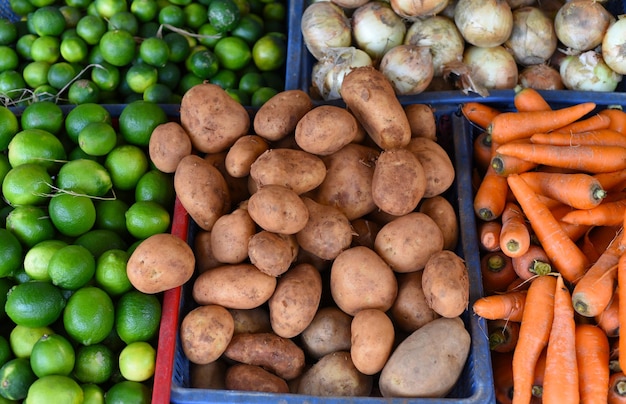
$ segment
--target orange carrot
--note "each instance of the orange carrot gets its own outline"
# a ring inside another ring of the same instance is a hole
[[[516,139],[527,138],[536,133],[549,132],[569,124],[581,118],[590,112],[596,107],[595,103],[589,102],[576,104],[571,106],[555,110],[545,111],[511,112],[504,112],[494,117],[487,130],[491,135],[494,142],[501,143],[509,142]]]
[[[626,113],[620,108],[622,107],[616,108],[610,107],[600,111],[599,114],[608,117],[610,121],[609,128],[617,131],[626,135]]]
[[[531,244],[526,253],[520,256],[512,258],[512,265],[515,272],[519,277],[525,280],[529,279],[537,275],[546,275],[552,271],[549,258],[544,249],[539,245],[535,244]]]
[[[603,189],[607,191],[612,191],[617,189],[622,190],[626,184],[626,169],[620,170],[603,173],[594,174],[594,176],[600,183]]]
[[[540,194],[556,200],[578,209],[588,209],[599,205],[606,195],[606,193],[597,179],[590,175],[582,173],[570,174],[535,171],[519,174],[536,194]]]
[[[556,283],[556,277],[545,275],[533,280],[528,290],[521,324],[518,342],[513,357],[514,403],[527,403],[531,400],[535,368],[543,349],[547,346],[551,331],[554,315],[554,310]]]
[[[590,258],[590,262],[597,260],[605,251],[614,240],[622,237],[618,237],[622,232],[622,225],[617,225],[615,226],[590,226],[588,231],[585,234],[582,240],[583,245],[585,245],[586,253]],[[620,246],[621,250],[625,247]]]
[[[580,403],[585,404],[603,404],[607,402],[609,381],[609,342],[607,337],[603,330],[591,324],[578,324],[575,330],[576,362],[582,365],[578,367],[579,373]]]
[[[508,189],[506,178],[497,175],[490,165],[487,170],[474,197],[474,209],[475,213],[480,219],[488,221],[496,219],[500,217],[505,206]]]
[[[480,220],[478,225],[479,241],[479,245],[483,250],[491,252],[500,250],[500,244],[499,240],[501,229],[501,223],[499,220],[487,221]]]
[[[619,301],[619,322],[621,330],[626,330],[626,254],[622,254],[619,259],[618,263],[617,276],[618,289],[619,293],[618,297]],[[619,344],[619,352],[626,352],[626,336],[624,333],[620,333]],[[619,365],[622,370],[626,370],[626,355],[619,355]]]
[[[609,392],[608,397],[607,404],[626,404],[626,375],[621,371],[611,374],[609,381]]]
[[[515,202],[507,202],[501,216],[502,226],[500,237],[500,247],[502,252],[510,257],[515,257],[523,255],[528,249],[530,245],[530,231],[526,223],[526,219],[520,207]]]
[[[530,142],[537,144],[567,146],[596,145],[617,146],[626,147],[626,136],[616,131],[607,129],[593,131],[570,133],[541,133],[533,134],[530,138]]]
[[[578,403],[580,398],[578,367],[576,356],[576,326],[570,293],[565,284],[562,276],[557,276],[557,282],[554,297],[554,314],[547,347],[545,374],[542,399],[545,404]]]
[[[562,221],[568,223],[595,226],[615,226],[623,223],[624,214],[626,213],[626,198],[615,201],[606,201],[595,207],[590,209],[580,209],[574,210],[568,213],[561,218]]]
[[[509,257],[501,251],[495,251],[485,254],[481,259],[481,271],[484,293],[489,294],[505,291],[510,283],[517,278],[517,274],[514,271],[511,258]]]
[[[490,137],[487,132],[482,132],[474,139],[473,146],[473,156],[474,166],[478,167],[483,174],[489,165],[491,161],[492,153],[492,146],[491,142]]]
[[[526,291],[509,291],[509,292],[484,296],[478,299],[474,302],[472,307],[475,314],[488,320],[494,320],[501,319],[518,322],[522,320],[526,297]]]
[[[507,287],[506,292],[515,291],[526,291],[528,288],[531,282],[527,280],[524,280],[519,277],[515,280]]]
[[[555,133],[575,133],[596,130],[609,128],[610,120],[607,116],[596,114],[587,118],[576,121],[568,125],[562,127],[552,132]]]
[[[482,129],[486,129],[492,121],[495,116],[499,115],[501,111],[495,108],[482,103],[474,102],[466,102],[461,107],[461,111],[467,120],[474,124]]]
[[[519,175],[513,174],[506,177],[510,188],[522,209],[540,243],[548,255],[552,264],[565,278],[569,282],[575,283],[584,273],[588,266],[588,260],[578,247],[563,230],[548,208],[540,201],[532,190]]]
[[[581,225],[577,225],[569,223],[563,222],[561,219],[564,215],[572,211],[571,207],[562,203],[560,206],[555,206],[549,208],[554,217],[558,222],[564,232],[569,238],[575,242],[579,240],[588,230],[592,226]]]
[[[490,163],[494,170],[498,175],[505,176],[512,173],[520,173],[524,172],[529,171],[537,167],[538,163],[531,162],[520,158],[496,153],[491,160],[491,163]]]
[[[608,337],[619,337],[619,288],[616,288],[610,303],[599,315],[595,316],[594,320],[597,324],[604,332]]]
[[[509,404],[512,402],[513,390],[512,363],[512,359],[513,355],[512,352],[500,353],[502,352],[494,352],[490,355],[491,357],[492,371],[494,379],[495,398],[499,404]]]
[[[512,156],[538,164],[561,168],[571,169],[593,173],[607,172],[620,170],[626,168],[626,148],[617,146],[566,146],[544,145],[521,142],[519,143],[509,143],[503,144],[497,148],[496,153]]]
[[[514,102],[515,107],[518,112],[539,111],[547,111],[552,110],[551,106],[539,92],[533,88],[517,86],[515,89]]]
[[[498,320],[488,320],[488,335],[490,349],[491,351],[500,352],[511,352],[514,350],[518,340],[519,334],[520,323],[507,320],[500,319]]]

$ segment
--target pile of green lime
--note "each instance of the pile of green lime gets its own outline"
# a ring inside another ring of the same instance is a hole
[[[169,231],[175,196],[172,175],[157,171],[150,163],[146,148],[153,129],[169,119],[162,107],[155,103],[138,100],[123,107],[118,117],[100,104],[84,103],[65,110],[51,100],[34,103],[19,111],[0,106],[0,178],[2,197],[0,204],[0,362],[0,402],[51,403],[122,402],[150,403],[156,361],[156,350],[161,313],[161,296],[141,293],[134,288],[127,276],[126,263],[138,243],[151,235]]]
[[[81,104],[85,103],[124,104],[140,99],[161,104],[178,103],[183,94],[193,85],[206,81],[222,86],[234,98],[245,105],[260,106],[270,97],[283,89],[287,48],[286,43],[286,0],[10,0],[11,9],[23,19],[15,24],[0,18],[0,100],[5,106],[24,105],[41,100],[53,100],[58,103]]]

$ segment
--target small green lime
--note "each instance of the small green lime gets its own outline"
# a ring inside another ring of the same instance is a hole
[[[83,392],[79,384],[69,376],[59,375],[48,375],[38,379],[32,384],[28,390],[28,395],[23,404],[61,403],[70,404],[83,404]]]
[[[44,327],[50,325],[59,318],[65,306],[65,300],[59,288],[47,282],[35,281],[31,281],[14,286],[10,291],[5,306],[6,313],[12,321],[19,325],[23,325],[29,327]]]
[[[156,360],[156,350],[147,342],[140,341],[130,343],[120,352],[119,359],[119,366],[122,376],[126,379],[130,381],[142,382],[147,380],[154,375]]]
[[[149,162],[147,154],[139,147],[131,144],[126,144],[115,147],[107,156],[104,165],[109,172],[111,176],[114,187],[121,190],[130,190],[134,189],[140,179],[147,171],[149,167]]]
[[[88,346],[80,346],[76,354],[76,362],[73,374],[80,383],[95,383],[99,384],[108,381],[112,374],[114,366],[114,352],[104,344],[95,344]]]
[[[92,80],[88,79],[79,79],[71,83],[68,93],[68,99],[69,103],[74,104],[96,103],[99,101],[100,93],[100,89]]]
[[[161,305],[159,300],[155,295],[143,293],[137,290],[130,290],[122,295],[119,299],[116,305],[116,330],[121,339],[127,344],[139,341],[149,342],[157,335],[161,317]]]
[[[168,118],[164,110],[157,104],[140,100],[127,104],[122,111],[119,118],[119,123],[120,131],[124,140],[131,144],[143,147],[148,146],[150,137],[154,128],[160,124],[168,122]]]
[[[100,39],[99,46],[104,60],[113,65],[120,67],[130,64],[135,56],[136,48],[136,43],[131,33],[125,30],[121,30],[108,31],[104,33]]]
[[[37,378],[30,366],[28,358],[14,358],[5,363],[0,369],[0,396],[9,400],[21,400],[26,398],[29,387],[34,383]]]
[[[90,196],[103,196],[111,190],[113,184],[109,173],[105,167],[99,163],[95,161],[87,159],[77,159],[65,163],[61,168],[56,178],[56,186],[60,189]]]
[[[43,335],[34,345],[30,357],[30,364],[32,369],[36,376],[40,378],[49,375],[68,375],[72,372],[75,362],[75,354],[73,346],[67,338],[59,334]]]
[[[95,279],[97,284],[110,295],[115,297],[124,294],[132,289],[132,285],[127,275],[127,270],[126,266],[129,256],[125,250],[117,249],[111,249],[102,253],[98,259],[96,265]],[[120,314],[116,309],[116,315]]]
[[[2,247],[0,250],[0,278],[4,278],[8,276],[20,267],[22,263],[23,253],[23,248],[17,237],[16,237],[8,230],[4,228],[0,228],[0,244]]]
[[[27,164],[33,164],[41,166],[51,173],[56,172],[67,156],[64,147],[59,138],[47,130],[34,128],[22,130],[15,135],[9,144],[8,148],[9,150],[8,155],[9,161],[12,167],[16,167]],[[40,103],[34,103],[33,105],[37,105]]]
[[[110,200],[100,200],[94,202],[96,209],[96,218],[95,229],[104,229],[111,230],[117,233],[121,236],[125,237],[129,234],[126,228],[125,218],[124,215],[129,206],[127,203],[120,199],[114,199]]]
[[[125,381],[121,381],[111,386],[106,393],[105,398],[107,404],[122,404],[126,403],[147,404],[151,403],[151,393],[149,388],[144,383],[126,380]]]
[[[43,281],[50,281],[50,277],[48,273],[48,265],[55,252],[67,245],[66,241],[55,239],[41,241],[29,249],[24,258],[24,269],[31,279]]]
[[[112,301],[106,292],[99,288],[91,286],[87,286],[76,291],[69,299],[63,314],[63,323],[66,331],[73,340],[84,345],[92,345],[102,342],[109,334],[114,326],[114,306]]]
[[[16,357],[25,358],[29,358],[35,343],[44,335],[49,335],[54,333],[53,329],[47,326],[41,327],[29,327],[17,324],[11,331],[9,337],[9,341],[12,351]]]
[[[96,267],[95,258],[87,248],[79,245],[68,245],[57,250],[50,259],[48,267],[48,272],[53,284],[61,288],[69,290],[75,290],[80,288],[87,284],[94,276]]]
[[[126,218],[126,225],[131,235],[138,239],[145,239],[155,234],[166,232],[169,228],[171,220],[169,213],[162,205],[152,201],[139,201],[132,204],[125,214]]]
[[[86,153],[93,156],[103,156],[109,153],[115,146],[117,142],[117,133],[111,124],[103,122],[93,122],[84,127],[80,132],[78,138],[79,147]]]
[[[155,66],[145,63],[140,63],[138,64],[134,64],[127,69],[125,79],[129,87],[133,92],[141,94],[149,87],[157,83],[158,79],[158,73]]]
[[[49,240],[55,237],[55,229],[49,217],[42,207],[36,206],[24,205],[22,206],[17,206],[7,215],[6,222],[6,227],[20,242],[24,246],[29,248],[45,240]]]

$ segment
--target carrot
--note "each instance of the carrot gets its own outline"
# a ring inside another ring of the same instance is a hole
[[[506,198],[508,191],[508,186],[505,178],[496,174],[492,168],[489,166],[484,176],[474,197],[474,211],[479,218],[487,221],[496,219],[500,217],[504,209],[506,202]]]
[[[609,391],[607,403],[610,404],[626,404],[626,375],[621,371],[611,374],[609,381]]]
[[[610,119],[606,116],[600,114],[596,114],[587,118],[576,121],[568,125],[566,125],[552,132],[553,133],[575,133],[595,130],[604,129],[608,128],[610,123]]]
[[[494,384],[495,398],[499,404],[509,404],[512,402],[513,392],[512,361],[513,354],[510,352],[503,353],[499,352],[494,352],[490,355],[491,357],[492,371],[494,379]]]
[[[618,263],[617,276],[619,307],[619,321],[620,329],[626,330],[626,254],[622,254],[619,259]],[[620,352],[626,352],[626,335],[621,332],[618,344]],[[619,355],[619,365],[622,370],[626,370],[626,355]]]
[[[491,160],[491,163],[490,163],[494,170],[498,175],[505,176],[512,173],[520,173],[524,172],[529,171],[537,167],[538,163],[531,162],[520,158],[496,153]]]
[[[511,258],[506,255],[501,251],[495,251],[484,255],[481,259],[481,271],[484,293],[489,294],[505,291],[510,283],[517,278],[517,274],[514,271]]]
[[[539,133],[533,134],[530,138],[530,142],[537,144],[568,146],[593,145],[619,146],[626,147],[626,136],[616,131],[608,129],[571,133]]]
[[[541,353],[538,359],[535,367],[535,371],[533,383],[532,388],[532,397],[531,403],[537,402],[538,403],[542,403],[541,399],[543,394],[543,387],[545,374],[545,370],[547,349],[544,348]]]
[[[619,288],[616,288],[610,303],[601,313],[594,318],[596,323],[604,332],[608,337],[618,337],[619,333]]]
[[[621,107],[610,107],[599,111],[599,115],[608,117],[610,121],[609,128],[617,131],[626,135],[626,112],[623,111]]]
[[[540,194],[556,200],[578,209],[588,209],[599,205],[606,195],[606,193],[597,179],[590,175],[582,173],[571,174],[540,172],[542,171],[533,171],[519,174],[533,190],[536,194]]]
[[[539,245],[535,244],[531,244],[525,254],[512,258],[512,265],[517,276],[525,280],[529,279],[537,275],[545,275],[551,272],[552,269],[549,258],[543,248]]]
[[[592,226],[583,225],[579,225],[563,222],[561,219],[564,215],[572,211],[571,207],[562,203],[560,206],[549,207],[550,211],[558,222],[564,232],[569,238],[575,242],[581,238],[589,229]]]
[[[519,277],[515,280],[507,287],[506,292],[517,291],[526,291],[528,288],[531,282],[527,280],[524,280]]]
[[[622,190],[626,184],[626,169],[620,170],[603,173],[594,174],[594,176],[600,183],[603,189],[607,191],[612,191],[617,189]]]
[[[516,257],[524,254],[528,249],[530,245],[530,231],[526,223],[526,219],[520,207],[515,202],[507,202],[501,216],[502,226],[500,237],[500,247],[502,252],[510,257]]]
[[[572,169],[580,171],[594,173],[615,171],[626,168],[626,148],[617,146],[561,146],[536,144],[520,142],[521,143],[509,143],[503,144],[497,148],[496,153],[512,156],[538,164],[561,168]]]
[[[494,117],[487,129],[491,135],[494,142],[503,143],[518,139],[527,138],[536,133],[547,132],[554,130],[569,124],[581,118],[590,112],[596,107],[595,103],[589,102],[576,104],[556,110],[542,111],[514,112],[504,112]]]
[[[545,275],[533,280],[528,290],[521,323],[519,337],[513,357],[513,368],[514,390],[513,403],[527,403],[531,400],[535,368],[542,351],[547,346],[552,326],[554,315],[554,306],[556,283],[556,277]]]
[[[591,262],[593,262],[599,258],[616,238],[620,234],[622,234],[622,225],[617,225],[615,226],[590,226],[589,230],[585,234],[582,241],[583,245],[586,245],[585,251]],[[623,245],[619,247],[623,249]]]
[[[624,214],[626,213],[626,198],[615,201],[606,201],[595,207],[590,209],[580,209],[574,210],[568,213],[561,218],[563,222],[581,225],[600,226],[615,226],[623,223]]]
[[[610,342],[609,368],[611,372],[620,372],[621,370],[619,363],[619,338],[613,338]]]
[[[483,250],[491,252],[500,250],[500,244],[499,240],[501,229],[501,222],[497,220],[489,221],[484,221],[480,220],[478,225],[479,241],[479,245]]]
[[[520,323],[502,319],[497,320],[492,320],[488,321],[489,345],[491,351],[500,352],[511,352],[514,350],[518,340],[519,334]]]
[[[515,89],[514,102],[515,107],[518,112],[539,111],[547,111],[552,110],[552,108],[541,94],[533,88],[517,86]]]
[[[552,214],[543,203],[541,203],[533,191],[519,175],[513,174],[506,177],[510,188],[522,209],[540,243],[548,255],[553,266],[564,276],[566,280],[573,283],[583,275],[588,265],[587,259],[575,243],[568,237]]]
[[[593,325],[587,324],[578,324],[575,330],[576,362],[582,365],[578,367],[579,373],[580,403],[584,404],[603,404],[607,402],[609,381],[609,342],[607,337],[603,330]]]
[[[574,318],[574,311],[569,290],[565,285],[562,276],[557,276],[556,290],[554,296],[554,315],[547,348],[544,385],[542,399],[545,404],[558,403],[578,403],[580,398],[578,367],[576,356],[576,324]]]
[[[511,291],[504,293],[485,296],[478,299],[474,302],[472,307],[475,314],[488,320],[492,320],[503,319],[518,322],[522,320],[526,297],[526,291]]]
[[[492,145],[490,137],[488,133],[483,131],[474,139],[473,146],[473,157],[474,165],[479,168],[481,172],[485,172],[491,161],[492,153]]]
[[[462,113],[468,121],[482,129],[486,129],[492,121],[495,116],[499,115],[501,111],[495,108],[482,103],[474,102],[467,102],[462,105],[461,108]]]

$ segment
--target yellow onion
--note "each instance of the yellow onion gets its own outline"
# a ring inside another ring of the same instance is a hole
[[[331,48],[326,53],[312,68],[312,83],[314,88],[324,100],[334,100],[341,99],[340,89],[345,76],[356,67],[368,66],[372,66],[372,61],[367,53],[359,49],[352,47],[344,47],[340,48]]]
[[[433,72],[432,57],[428,48],[411,45],[399,45],[388,51],[383,57],[378,68],[391,83],[397,95],[413,95],[423,92],[428,86],[433,78]]]
[[[556,50],[558,42],[554,28],[553,21],[549,18],[539,9],[535,7],[523,7],[513,11],[513,28],[511,34],[504,45],[513,55],[517,63],[524,65],[531,65],[543,63],[549,59]]]
[[[351,45],[352,37],[350,22],[341,8],[330,2],[326,1],[313,3],[304,10],[301,22],[301,31],[305,45],[311,54],[318,60],[323,57],[324,53],[328,48],[337,47],[346,47]]]
[[[385,53],[390,49],[398,45],[402,44],[406,31],[406,26],[401,17],[397,15],[387,3],[381,1],[373,0],[356,9],[352,15],[352,36],[357,47],[369,54],[376,64]]]
[[[593,49],[601,44],[605,33],[609,26],[615,19],[601,3],[593,0],[573,0],[564,4],[557,13],[554,20],[554,24],[557,37],[565,46],[573,50],[581,52]]]
[[[611,69],[620,74],[626,74],[626,19],[621,18],[609,27],[603,38],[602,47],[602,55],[605,62]]]
[[[437,14],[445,9],[448,4],[448,0],[389,0],[390,4],[394,11],[400,16],[405,18],[412,19],[415,17],[423,17]]]
[[[539,64],[535,65],[531,65],[524,68],[519,74],[518,81],[520,85],[538,90],[562,90],[564,87],[560,74],[558,70],[546,64]]]
[[[518,70],[517,65],[513,57],[503,46],[486,47],[468,46],[464,53],[463,63],[469,67],[472,81],[477,85],[489,89],[510,89],[514,88],[518,81]]]
[[[602,58],[601,54],[593,50],[590,50],[577,55],[569,55],[561,62],[560,69],[561,77],[566,88],[571,90],[584,91],[613,92],[617,87],[623,76],[615,72],[606,65]]]
[[[513,15],[510,7],[505,0],[458,0],[455,10],[455,23],[466,41],[473,45],[481,47],[491,47],[502,45],[510,36],[513,26]]]

